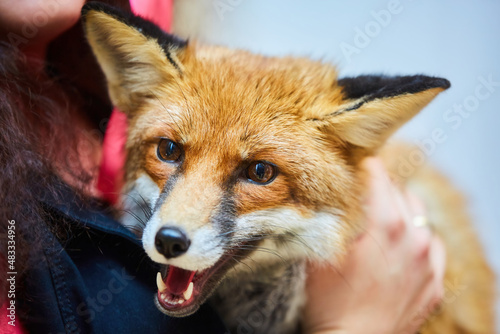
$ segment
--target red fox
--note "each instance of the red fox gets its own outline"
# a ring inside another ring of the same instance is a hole
[[[363,229],[363,212],[360,201],[366,188],[360,164],[364,158],[376,154],[383,157],[390,172],[397,173],[396,157],[406,149],[387,147],[387,138],[451,84],[445,79],[419,75],[394,77],[366,76],[339,79],[334,66],[301,58],[275,58],[219,47],[198,45],[165,33],[148,21],[98,3],[89,3],[82,9],[83,23],[88,41],[106,77],[111,102],[127,115],[129,123],[123,206],[139,215],[145,209],[145,223],[141,235],[145,252],[162,267],[157,278],[158,292],[155,298],[158,309],[172,317],[192,315],[207,300],[217,308],[231,330],[237,333],[242,320],[258,309],[266,313],[252,333],[291,333],[297,329],[304,300],[305,262],[342,260],[349,244]],[[405,187],[409,187],[427,203],[429,222],[446,243],[448,255],[445,281],[467,287],[454,302],[445,303],[436,315],[423,326],[422,333],[494,333],[494,278],[466,215],[461,197],[438,173],[426,166],[399,180]],[[142,208],[137,198],[143,199],[148,208]],[[124,215],[123,224],[133,223]]]

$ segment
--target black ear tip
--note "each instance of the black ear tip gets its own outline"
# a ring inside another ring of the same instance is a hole
[[[96,1],[91,1],[89,2],[88,2],[82,7],[81,12],[82,17],[85,18],[86,14],[90,11],[94,10],[107,13],[112,13],[116,11],[110,6],[104,3]]]
[[[419,82],[428,89],[435,88],[440,88],[447,89],[451,87],[451,85],[450,81],[444,78],[427,76],[423,75],[418,75],[413,77],[415,82]]]
[[[90,9],[87,2],[82,8],[81,10],[81,14],[82,18],[85,18],[86,15],[91,8]]]
[[[95,2],[87,2],[89,3],[85,3],[81,10],[81,13],[82,17],[85,17],[87,13],[91,10],[95,9],[97,3]]]
[[[399,77],[403,79],[405,85],[413,86],[419,90],[425,90],[435,88],[440,88],[447,89],[451,87],[450,81],[444,78],[422,75],[413,75],[415,76]]]
[[[451,85],[447,79],[436,77],[422,75],[404,76],[397,76],[393,77],[382,75],[363,75],[356,77],[349,77],[338,80],[337,84],[342,87],[343,94],[345,99],[355,99],[363,97],[369,97],[369,99],[384,98],[388,98],[407,93],[412,94],[419,93],[426,90],[436,88],[448,89]]]
[[[447,89],[451,87],[451,84],[449,80],[442,78],[436,78],[436,87],[441,87],[439,88]]]

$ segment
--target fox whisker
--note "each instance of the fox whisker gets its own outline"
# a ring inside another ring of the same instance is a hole
[[[134,202],[140,209],[148,221],[150,219],[152,215],[152,211],[144,198],[141,194],[137,194],[139,195],[142,202],[141,202],[136,198],[129,193],[125,193],[122,195],[126,196],[134,201]],[[145,225],[146,224],[143,224],[143,228]]]
[[[249,268],[252,273],[254,273],[253,269],[246,263],[243,263],[245,262],[239,260],[232,256],[231,259],[239,264],[244,265]],[[234,267],[233,268],[234,270]]]

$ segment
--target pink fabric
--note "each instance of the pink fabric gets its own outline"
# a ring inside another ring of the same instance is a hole
[[[121,112],[115,108],[112,112],[104,138],[102,152],[102,158],[99,175],[97,183],[97,188],[101,192],[103,199],[114,205],[119,198],[119,194],[123,181],[123,168],[126,157],[125,145],[127,130],[127,117]],[[153,22],[166,31],[170,30],[172,14],[173,0],[130,0],[130,5],[133,12]]]
[[[10,311],[7,309],[7,305],[6,305],[1,308],[0,309],[0,332],[4,334],[22,334],[27,333],[22,327],[19,320],[19,316],[17,315],[17,311],[16,311],[14,324],[16,325],[14,326],[13,326],[8,323],[12,320],[8,317]]]
[[[123,178],[123,168],[126,156],[125,147],[127,128],[127,116],[116,108],[112,112],[107,127],[103,142],[101,163],[99,173],[97,184],[97,188],[101,193],[103,199],[112,204],[116,203],[119,197],[119,192]]]
[[[171,25],[173,2],[173,0],[130,0],[130,4],[132,12],[145,18],[153,22],[166,32],[170,31]]]

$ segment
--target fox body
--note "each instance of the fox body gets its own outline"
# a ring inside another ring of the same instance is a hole
[[[170,316],[185,316],[194,313],[202,303],[209,301],[218,309],[231,330],[261,333],[288,333],[297,329],[304,300],[305,260],[341,262],[350,242],[362,231],[364,219],[360,202],[366,183],[360,163],[366,157],[377,153],[384,158],[390,170],[397,171],[396,154],[402,154],[404,148],[388,149],[384,144],[387,138],[449,85],[448,80],[422,76],[394,77],[368,76],[338,79],[336,69],[330,65],[301,58],[271,58],[236,50],[188,43],[165,33],[145,20],[98,3],[88,3],[82,11],[87,38],[107,80],[110,97],[114,105],[127,114],[129,123],[123,206],[135,214],[122,217],[124,224],[135,225],[142,220],[141,235],[146,253],[160,265],[156,302],[159,309]],[[423,328],[424,333],[493,333],[493,277],[464,213],[459,195],[434,170],[423,168],[399,181],[419,194],[426,202],[435,231],[441,235],[448,248],[447,283],[467,286],[455,302],[446,304]]]

